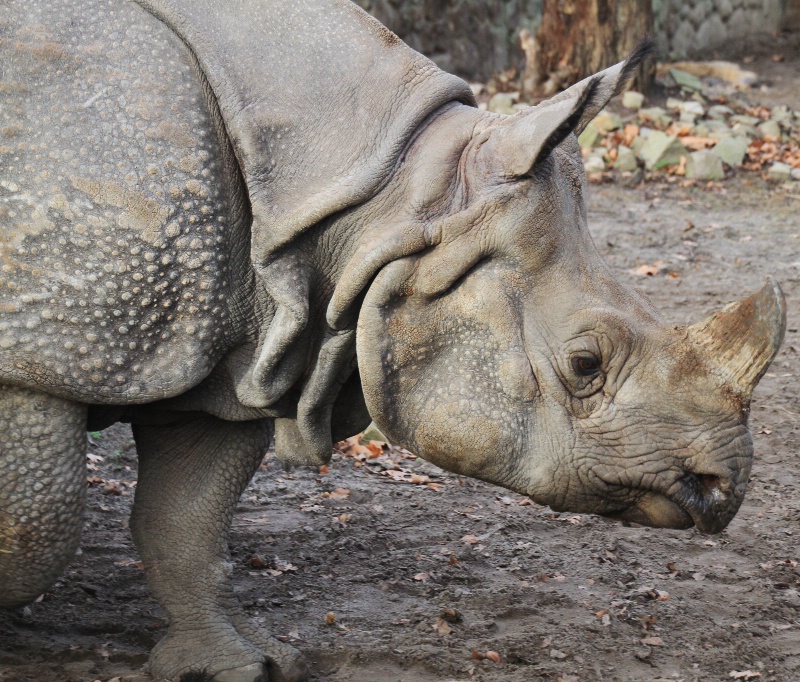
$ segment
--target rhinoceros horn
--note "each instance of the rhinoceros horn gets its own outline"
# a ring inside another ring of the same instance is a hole
[[[772,278],[768,278],[761,290],[742,300],[731,304],[686,329],[690,340],[705,353],[727,382],[737,389],[739,393],[748,398],[776,355],[783,339],[786,327],[786,307],[784,295],[779,285]]]

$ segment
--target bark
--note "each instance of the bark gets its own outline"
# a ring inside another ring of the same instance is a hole
[[[624,59],[646,35],[653,35],[653,19],[652,0],[544,0],[541,26],[535,37],[522,31],[520,43],[526,55],[526,68],[523,78],[523,89],[529,94],[550,94]],[[651,61],[637,74],[635,88],[646,90],[652,80],[654,65]]]

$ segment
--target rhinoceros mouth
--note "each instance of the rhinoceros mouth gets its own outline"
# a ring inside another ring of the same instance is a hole
[[[716,476],[688,473],[672,485],[668,493],[646,491],[629,507],[603,515],[612,518],[653,527],[680,529],[685,529],[695,526],[703,534],[713,534],[722,531],[728,524],[738,509],[742,495],[736,494]]]

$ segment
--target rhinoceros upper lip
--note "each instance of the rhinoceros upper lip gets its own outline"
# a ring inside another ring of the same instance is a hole
[[[739,507],[731,499],[733,492],[731,485],[723,481],[717,476],[709,474],[698,474],[687,472],[677,483],[672,494],[667,495],[673,502],[690,515],[699,531],[706,534],[718,533],[726,527]]]
[[[709,475],[700,475],[687,472],[670,486],[669,491],[644,491],[637,502],[626,508],[605,515],[611,518],[615,518],[645,525],[656,525],[650,514],[656,506],[660,507],[660,513],[672,516],[670,526],[678,528],[687,528],[693,525],[703,534],[711,534],[719,532],[725,528],[735,513],[737,505],[732,505],[730,499],[731,493],[717,476]]]

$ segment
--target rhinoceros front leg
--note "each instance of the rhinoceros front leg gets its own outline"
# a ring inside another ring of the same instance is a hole
[[[307,667],[298,651],[267,636],[251,623],[234,597],[229,580],[228,532],[237,501],[258,466],[268,446],[272,431],[271,421],[227,422],[208,416],[174,424],[154,426],[133,425],[139,458],[139,474],[131,527],[153,594],[168,614],[169,630],[150,655],[151,672],[156,679],[206,679],[221,682],[300,682],[307,679]]]
[[[0,385],[0,607],[15,607],[31,602],[54,582],[70,560],[79,546],[86,485],[86,429],[87,408],[83,405],[24,388]]]

